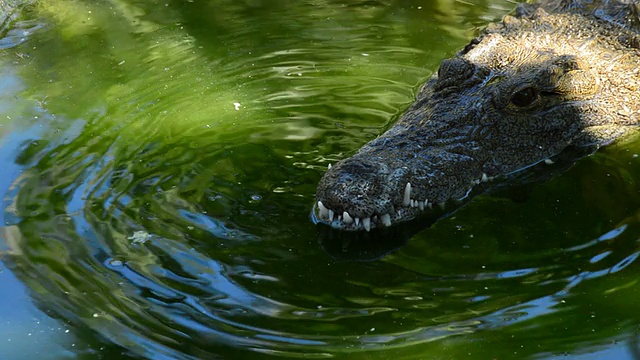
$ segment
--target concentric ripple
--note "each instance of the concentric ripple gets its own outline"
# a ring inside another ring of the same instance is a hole
[[[106,358],[195,359],[276,356],[315,358],[425,358],[481,358],[493,349],[497,358],[541,356],[579,349],[586,351],[632,336],[637,322],[638,193],[636,180],[640,171],[634,145],[588,159],[544,185],[479,197],[453,215],[434,224],[347,235],[314,225],[307,217],[317,182],[325,168],[381,132],[411,100],[416,86],[427,77],[442,57],[467,41],[455,35],[471,24],[500,17],[506,9],[444,1],[419,8],[385,2],[277,2],[262,8],[259,2],[139,4],[116,0],[96,3],[52,1],[35,5],[33,14],[48,25],[9,52],[1,54],[0,187],[3,196],[2,263],[26,285],[35,304],[90,344],[88,351],[69,347],[71,353]],[[443,4],[457,4],[466,21],[452,24],[439,22]],[[413,198],[408,190],[406,206],[417,211],[434,204]],[[381,247],[366,262],[352,253],[357,244],[366,254],[369,246]],[[321,215],[330,219],[329,210],[318,209]]]

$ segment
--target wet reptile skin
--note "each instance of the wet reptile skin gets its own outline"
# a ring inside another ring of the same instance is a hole
[[[333,165],[319,181],[313,213],[318,221],[342,230],[367,230],[413,219],[438,204],[442,206],[469,198],[476,193],[476,187],[502,179],[540,163],[553,163],[566,149],[579,147],[595,149],[637,129],[640,119],[640,7],[639,0],[575,1],[543,1],[533,4],[519,4],[514,16],[506,16],[501,23],[491,24],[454,57],[443,61],[437,73],[420,89],[416,100],[391,129],[362,147],[356,154]]]

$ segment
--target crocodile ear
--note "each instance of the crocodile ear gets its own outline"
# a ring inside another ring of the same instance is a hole
[[[597,75],[590,68],[589,64],[573,55],[565,55],[559,57],[555,62],[556,69],[559,73],[556,79],[554,92],[561,94],[581,96],[595,93],[599,87],[599,80]]]
[[[599,89],[599,81],[597,76],[591,70],[571,70],[564,73],[558,80],[556,84],[555,92],[562,94],[583,96],[593,94]]]

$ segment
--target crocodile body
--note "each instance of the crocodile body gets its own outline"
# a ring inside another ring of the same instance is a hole
[[[584,155],[638,129],[640,118],[640,0],[546,0],[531,4],[520,4],[514,16],[505,16],[500,23],[491,24],[454,57],[443,61],[438,71],[419,91],[416,100],[388,131],[364,146],[351,157],[338,162],[325,173],[318,185],[313,213],[316,220],[342,230],[369,230],[412,219],[435,208],[466,200],[485,189],[492,180],[503,180],[541,164],[557,161],[571,149],[586,149]]]

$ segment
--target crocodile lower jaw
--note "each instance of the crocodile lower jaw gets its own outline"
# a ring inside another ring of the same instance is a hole
[[[362,230],[369,231],[375,228],[388,227],[394,224],[411,220],[423,213],[432,211],[435,205],[444,210],[447,202],[434,203],[426,199],[422,200],[412,198],[412,187],[410,183],[407,183],[404,189],[402,206],[394,209],[392,212],[381,214],[372,214],[366,217],[357,217],[347,211],[338,212],[328,207],[321,201],[317,201],[314,205],[312,211],[312,218],[315,223],[323,223],[328,225],[335,229],[350,231],[357,231]],[[468,194],[475,185],[492,180],[492,178],[483,173],[479,179],[471,181],[471,186],[467,193]],[[463,199],[449,199],[452,200],[459,201]]]

